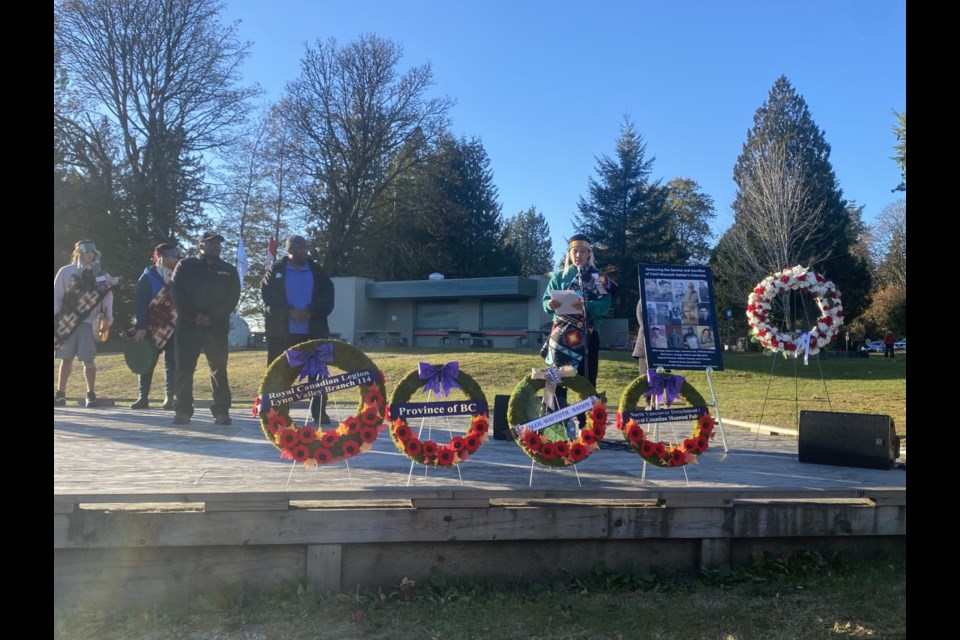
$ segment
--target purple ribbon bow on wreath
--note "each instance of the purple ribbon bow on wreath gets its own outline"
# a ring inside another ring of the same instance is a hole
[[[425,381],[422,389],[425,393],[433,391],[437,398],[441,398],[441,390],[444,397],[448,397],[451,390],[455,388],[462,388],[457,381],[459,374],[459,366],[457,361],[452,361],[441,366],[434,366],[424,362],[419,362],[418,374],[420,379]]]
[[[666,405],[669,407],[676,398],[680,397],[682,388],[685,382],[685,377],[678,375],[668,375],[662,376],[652,369],[648,369],[647,374],[647,378],[650,388],[644,395],[647,399],[655,396],[662,399],[665,395]]]
[[[289,349],[285,351],[288,363],[293,368],[302,367],[299,376],[298,381],[311,376],[327,377],[329,374],[326,363],[333,361],[333,345],[330,343],[325,343],[316,347],[312,353],[308,354],[295,349]]]

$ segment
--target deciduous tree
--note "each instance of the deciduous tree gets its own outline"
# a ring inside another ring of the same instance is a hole
[[[445,130],[452,101],[446,98],[430,98],[427,92],[433,81],[430,64],[416,66],[401,74],[397,68],[403,53],[400,46],[375,34],[367,34],[341,47],[334,39],[306,46],[299,77],[288,85],[283,114],[289,124],[299,175],[299,197],[321,246],[323,267],[332,275],[359,275],[352,270],[358,253],[379,239],[387,240],[396,227],[391,211],[383,208],[390,204],[390,191],[407,171],[426,159],[421,151],[436,141]]]

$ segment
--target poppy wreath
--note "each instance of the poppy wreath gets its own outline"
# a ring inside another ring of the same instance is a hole
[[[695,421],[692,435],[679,445],[673,445],[663,442],[655,442],[649,439],[639,423],[632,419],[624,423],[622,418],[623,414],[632,411],[640,405],[640,399],[651,389],[647,377],[642,375],[628,385],[621,396],[617,420],[617,428],[623,433],[624,439],[633,451],[650,464],[661,467],[677,467],[696,462],[696,457],[707,450],[712,437],[715,424],[714,418],[707,412]],[[680,391],[680,396],[690,407],[707,407],[706,400],[689,382],[685,381]]]
[[[398,450],[415,462],[436,467],[446,467],[458,464],[467,459],[488,439],[489,423],[488,412],[472,414],[470,429],[462,436],[454,436],[447,444],[439,444],[433,440],[421,441],[404,418],[396,418],[390,421],[390,435]],[[419,371],[415,368],[399,381],[391,397],[390,406],[400,405],[408,402],[415,393],[423,388],[424,382],[419,376]],[[481,388],[472,377],[460,370],[456,380],[465,395],[472,401],[479,401],[486,405],[486,398]]]
[[[746,313],[752,336],[764,349],[783,352],[785,356],[792,352],[795,356],[805,352],[809,355],[815,355],[826,345],[836,338],[843,323],[843,312],[840,294],[833,282],[810,269],[799,265],[775,273],[761,281],[749,295]],[[773,301],[779,293],[803,289],[812,296],[818,306],[821,315],[809,332],[783,333],[771,324],[769,316]]]
[[[605,403],[605,394],[598,394],[594,386],[585,378],[579,375],[563,378],[562,384],[582,400],[596,395],[598,399],[587,413],[586,425],[574,440],[562,439],[551,440],[528,428],[518,435],[513,427],[525,424],[539,417],[537,413],[539,402],[537,395],[545,386],[546,380],[534,379],[528,374],[515,387],[510,397],[507,410],[507,419],[513,439],[531,459],[544,466],[561,467],[576,464],[584,460],[599,447],[599,442],[604,438],[608,418]]]
[[[348,343],[336,340],[321,339],[308,341],[294,346],[298,351],[312,352],[320,345],[328,343],[333,346],[333,359],[327,364],[346,373],[373,368],[375,381],[357,386],[360,398],[356,414],[339,423],[337,427],[321,433],[308,425],[298,426],[289,416],[290,404],[282,404],[260,413],[260,397],[267,393],[283,391],[296,383],[302,367],[291,367],[286,357],[279,357],[268,366],[254,402],[253,415],[259,417],[262,429],[267,439],[282,452],[281,457],[304,463],[308,466],[336,462],[350,458],[370,449],[383,426],[385,412],[384,375],[366,355]]]

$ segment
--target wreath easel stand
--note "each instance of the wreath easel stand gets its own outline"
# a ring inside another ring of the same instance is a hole
[[[428,439],[432,437],[433,426],[426,426],[426,417],[421,417],[419,427],[416,436],[422,440],[423,429],[427,428],[427,435]],[[411,460],[406,486],[410,486],[416,462]],[[446,429],[452,439],[455,435],[452,428],[449,425],[449,417],[445,417],[444,421],[447,425]],[[453,466],[456,468],[460,485],[464,486],[463,479],[459,464]],[[424,465],[424,479],[427,478],[430,465]]]
[[[840,294],[834,283],[811,269],[798,265],[770,275],[758,284],[748,298],[747,317],[753,338],[765,349],[774,355],[756,428],[754,448],[758,445],[760,431],[773,380],[773,376],[779,354],[786,358],[792,353],[794,357],[794,424],[799,422],[799,360],[802,353],[805,366],[811,356],[816,361],[828,409],[833,410],[820,359],[821,348],[836,338],[843,323],[843,314]],[[786,317],[777,328],[771,326],[769,317],[775,297],[782,292],[790,295],[795,292],[806,291],[816,300],[821,315],[815,322],[811,322],[811,316],[806,299],[797,295],[806,327],[812,327],[808,332],[785,331]]]

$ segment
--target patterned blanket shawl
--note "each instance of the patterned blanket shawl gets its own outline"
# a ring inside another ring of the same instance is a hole
[[[103,283],[97,283],[94,274],[89,270],[84,270],[75,276],[72,286],[65,292],[60,310],[54,317],[54,351],[60,349],[66,341],[102,301],[108,292],[113,288]]]
[[[162,350],[173,335],[177,316],[172,297],[170,285],[164,285],[150,303],[148,309],[148,333],[153,340],[158,350]]]
[[[550,335],[541,350],[541,355],[548,365],[559,367],[567,365],[576,368],[585,355],[585,341],[589,333],[593,331],[593,318],[588,315],[567,315],[555,314]],[[598,300],[607,294],[606,283],[606,275],[591,267],[585,272],[582,291],[578,277],[574,278],[567,288],[576,292],[587,302]]]

